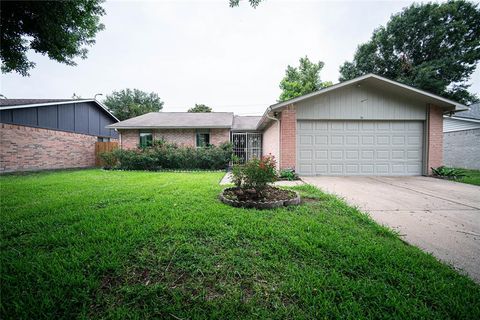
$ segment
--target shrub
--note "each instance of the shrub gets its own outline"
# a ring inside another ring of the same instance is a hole
[[[113,169],[117,165],[118,161],[117,157],[115,153],[116,152],[103,152],[99,154],[99,156],[103,164],[103,168],[107,170]]]
[[[164,169],[179,170],[191,170],[196,169],[217,170],[226,168],[231,158],[232,150],[231,144],[225,143],[219,146],[210,146],[205,148],[183,147],[168,143],[164,141],[157,141],[150,147],[133,150],[115,150],[105,157],[115,157],[117,160],[116,168],[124,170],[147,170],[152,171]]]
[[[295,173],[294,169],[282,169],[279,174],[279,176],[282,180],[283,179],[290,181],[296,180],[298,179],[298,175]]]
[[[265,156],[261,158],[255,158],[246,162],[244,165],[240,165],[234,166],[232,173],[233,181],[237,187],[245,189],[253,189],[260,193],[266,188],[267,184],[276,181],[277,176],[276,169],[276,162],[273,156]]]
[[[449,179],[457,179],[461,178],[465,176],[465,172],[460,169],[452,168],[441,166],[437,168],[431,168],[432,170],[433,175],[436,176]]]

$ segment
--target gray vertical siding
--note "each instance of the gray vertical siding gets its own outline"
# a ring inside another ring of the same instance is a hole
[[[22,125],[33,126],[37,125],[38,118],[37,117],[37,110],[16,109],[14,109],[12,114],[12,118],[13,118],[12,122],[15,123]]]
[[[74,106],[73,104],[70,104],[66,105],[60,105],[58,109],[59,129],[62,130],[71,131],[75,131],[75,119]]]
[[[38,115],[38,126],[40,127],[53,129],[58,128],[58,107],[56,106],[48,106],[40,108],[37,109]]]
[[[340,89],[325,93],[325,94],[302,101],[295,104],[297,108],[296,114],[298,119],[312,120],[316,119],[323,120],[426,120],[426,104],[400,95],[382,91],[377,88],[371,87],[365,85],[361,86],[352,85]]]
[[[112,129],[105,128],[105,126],[112,124],[116,122],[112,117],[108,115],[93,102],[84,102],[80,103],[76,103],[55,105],[24,108],[4,110],[0,110],[0,122],[4,123],[30,126],[48,129],[67,131],[91,135],[117,138],[119,134]]]

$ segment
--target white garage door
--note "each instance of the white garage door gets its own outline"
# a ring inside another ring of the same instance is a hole
[[[397,176],[422,174],[423,136],[423,121],[338,121],[298,120],[297,125],[297,173],[304,175],[384,175]]]

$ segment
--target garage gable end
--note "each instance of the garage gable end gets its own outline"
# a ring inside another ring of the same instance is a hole
[[[423,101],[383,89],[380,89],[368,84],[353,84],[329,92],[300,101],[295,104],[297,112],[297,119],[302,120],[426,120],[426,108],[427,104]]]

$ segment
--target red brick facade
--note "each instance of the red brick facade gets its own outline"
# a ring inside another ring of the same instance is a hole
[[[431,167],[435,168],[443,165],[443,113],[441,108],[436,106],[430,105],[428,108],[428,119],[427,123],[428,127],[428,146],[427,163],[428,173],[431,174]]]
[[[118,130],[119,134],[119,145],[121,149],[136,149],[139,143],[139,130]]]
[[[171,143],[175,143],[179,145],[195,147],[196,143],[196,129],[163,129],[161,130],[152,130],[155,139],[160,139],[162,138]],[[136,149],[139,143],[139,130],[119,130],[120,135],[120,146],[124,149]],[[224,129],[210,129],[210,143],[217,146],[224,142],[228,142],[230,139],[230,130],[226,128]]]
[[[230,129],[225,129],[221,128],[223,129],[211,129],[210,132],[210,143],[217,146],[225,142],[229,142],[230,140]]]
[[[296,111],[294,106],[291,105],[281,112],[280,121],[280,168],[295,168],[296,164]]]
[[[75,133],[23,126],[6,124],[0,123],[0,172],[26,171],[35,170],[89,167],[95,166],[95,143],[98,137]]]

